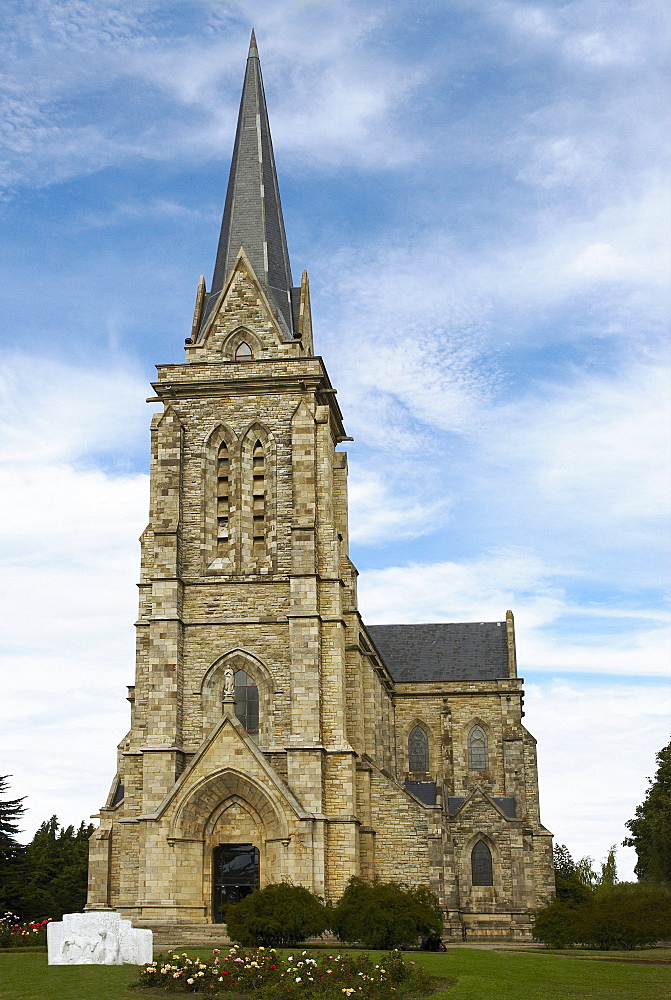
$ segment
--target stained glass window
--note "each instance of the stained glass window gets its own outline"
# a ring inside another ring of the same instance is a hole
[[[474,770],[488,770],[487,738],[483,729],[478,724],[471,729],[468,739],[468,747],[469,769]]]
[[[422,726],[417,725],[410,732],[408,743],[409,772],[428,772],[429,768],[429,752],[428,737],[426,732]]]
[[[488,846],[481,840],[475,844],[471,854],[472,884],[475,886],[489,886],[493,885],[493,875],[492,856]]]
[[[239,669],[235,673],[234,677],[235,691],[235,714],[252,739],[257,743],[259,730],[259,698],[258,689],[252,678],[243,670]]]

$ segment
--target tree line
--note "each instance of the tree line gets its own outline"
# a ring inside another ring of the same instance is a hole
[[[534,936],[551,947],[560,948],[579,944],[600,949],[628,949],[671,938],[671,742],[656,755],[657,770],[650,783],[643,803],[637,807],[635,817],[625,824],[630,832],[622,846],[633,846],[638,854],[635,870],[639,882],[618,882],[614,846],[599,872],[595,871],[590,857],[575,863],[565,845],[555,845],[554,858],[556,898],[535,914]]]
[[[23,802],[25,797],[12,799],[4,798],[8,788],[7,776],[0,777],[0,913],[10,913],[23,920],[60,919],[64,913],[82,911],[87,897],[88,841],[95,826],[82,822],[77,829],[72,826],[62,827],[55,815],[41,824],[30,842],[25,846],[16,841],[20,819],[25,809]]]

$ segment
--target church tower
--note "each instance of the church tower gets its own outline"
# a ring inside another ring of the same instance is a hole
[[[293,286],[257,46],[252,33],[214,273],[209,291],[201,277],[184,364],[157,366],[156,398],[165,408],[152,421],[150,521],[143,535],[135,685],[129,689],[132,728],[119,747],[119,767],[91,844],[88,910],[115,909],[141,926],[217,923],[224,906],[260,886],[286,878],[328,899],[337,899],[354,874],[426,885],[438,893],[454,933],[465,925],[486,936],[528,934],[529,911],[551,892],[550,835],[540,824],[533,739],[521,725],[521,681],[516,677],[512,620],[486,625],[364,626],[357,611],[356,572],[348,556],[346,455],[336,447],[349,438],[323,360],[314,354],[307,273]],[[437,661],[427,676],[426,655]]]

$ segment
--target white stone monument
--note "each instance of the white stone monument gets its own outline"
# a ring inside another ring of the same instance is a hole
[[[151,930],[133,928],[130,920],[124,919],[116,911],[64,914],[62,921],[49,923],[47,927],[48,965],[91,964],[113,965],[122,964],[150,964],[153,958],[153,936]]]

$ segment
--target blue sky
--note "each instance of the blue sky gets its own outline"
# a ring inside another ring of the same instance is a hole
[[[350,432],[351,528],[363,615],[368,622],[498,620],[515,611],[520,671],[527,681],[526,722],[538,739],[543,820],[575,854],[602,857],[623,835],[669,730],[668,583],[668,150],[664,138],[666,12],[661,2],[544,2],[283,0],[240,2],[6,0],[0,13],[2,38],[0,154],[0,322],[2,330],[2,585],[5,716],[0,773],[12,773],[14,794],[28,794],[27,836],[52,812],[73,823],[98,810],[114,771],[115,745],[128,727],[124,685],[132,682],[138,536],[146,521],[150,381],[155,363],[179,362],[200,273],[211,276],[250,28],[257,28],[294,276],[310,272],[317,348],[327,363]],[[620,850],[622,875],[631,874],[633,851]]]

